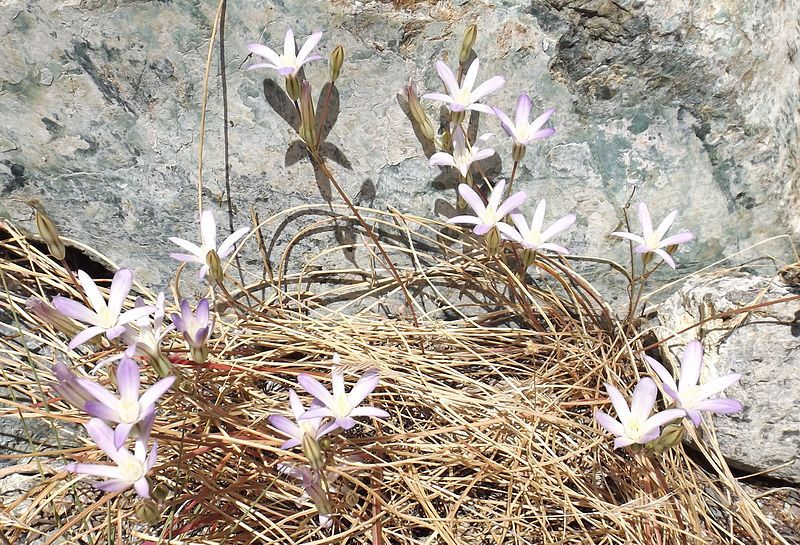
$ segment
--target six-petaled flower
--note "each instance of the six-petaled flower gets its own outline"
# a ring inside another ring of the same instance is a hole
[[[546,200],[541,200],[537,206],[531,219],[530,227],[527,223],[523,215],[518,212],[510,215],[521,236],[520,242],[523,247],[534,250],[547,250],[559,253],[568,253],[567,248],[559,245],[547,242],[552,237],[570,228],[576,222],[576,216],[573,214],[568,214],[559,219],[549,227],[542,232],[542,228],[546,206]]]
[[[551,128],[543,128],[545,124],[553,113],[555,112],[555,108],[550,108],[536,118],[533,122],[529,122],[530,113],[532,108],[532,104],[529,96],[524,92],[519,98],[516,105],[515,118],[513,122],[504,112],[497,108],[493,108],[493,112],[500,119],[502,128],[516,143],[525,146],[534,140],[547,138],[555,133],[555,129]]]
[[[464,133],[460,126],[457,126],[453,134],[453,151],[452,155],[445,152],[437,152],[432,155],[429,162],[431,166],[435,165],[444,166],[451,166],[457,168],[463,177],[466,177],[472,163],[479,161],[494,155],[495,150],[487,147],[482,148],[476,143],[470,146],[467,145]],[[490,134],[486,134],[477,139],[482,146],[486,142],[494,135]]]
[[[672,246],[687,242],[693,239],[693,234],[687,231],[665,238],[663,238],[677,216],[677,210],[672,211],[661,223],[656,230],[653,230],[651,218],[646,203],[640,203],[638,207],[638,215],[643,235],[641,236],[627,232],[613,232],[612,235],[630,240],[638,244],[633,250],[637,253],[646,254],[652,252],[660,256],[671,268],[675,269],[676,265],[669,253],[663,249]]]
[[[294,389],[289,389],[289,395],[290,403],[293,414],[295,418],[295,422],[281,415],[270,415],[268,419],[271,425],[291,438],[283,443],[280,448],[287,450],[301,444],[302,440],[304,434],[308,433],[317,439],[337,427],[334,423],[322,425],[323,417],[311,418],[306,419],[300,418],[305,414],[306,410]],[[312,410],[323,406],[319,400],[314,399],[310,407]]]
[[[202,265],[199,274],[200,278],[204,278],[209,269],[207,262],[207,256],[210,251],[215,250],[220,259],[224,259],[233,251],[235,243],[248,232],[250,228],[244,227],[239,229],[227,237],[217,248],[216,243],[216,224],[213,214],[210,210],[202,210],[200,222],[201,236],[201,246],[177,237],[170,237],[169,240],[190,253],[173,253],[169,255],[179,261],[198,263]]]
[[[314,48],[319,42],[322,35],[321,31],[314,32],[308,37],[298,52],[296,46],[293,31],[288,29],[285,36],[284,45],[284,51],[281,56],[268,46],[257,44],[248,45],[249,51],[266,59],[268,62],[254,64],[248,67],[249,70],[261,68],[271,68],[277,70],[283,77],[295,76],[302,66],[308,62],[321,59],[320,55],[310,55]]]
[[[481,198],[472,188],[465,184],[460,184],[458,188],[459,194],[474,211],[475,215],[461,215],[450,218],[447,223],[467,224],[474,225],[473,232],[478,235],[484,235],[495,227],[508,239],[519,241],[520,235],[513,227],[502,221],[505,216],[516,211],[526,198],[526,192],[516,192],[500,204],[505,187],[505,180],[500,180],[491,192],[486,206]]]
[[[743,408],[742,403],[737,400],[728,398],[710,398],[737,382],[741,378],[741,374],[730,374],[716,378],[702,384],[698,384],[702,369],[703,348],[701,343],[697,341],[691,341],[686,346],[682,355],[679,373],[681,383],[677,385],[672,375],[659,363],[649,356],[644,356],[647,362],[661,379],[666,396],[675,403],[677,407],[684,410],[695,426],[699,426],[701,422],[701,412],[710,412],[722,414],[731,414],[740,412]]]
[[[445,102],[451,111],[458,112],[469,110],[474,110],[489,114],[494,113],[491,107],[477,102],[483,98],[502,87],[506,81],[502,76],[494,76],[473,90],[476,81],[480,63],[477,58],[471,63],[460,86],[451,69],[444,62],[440,61],[435,62],[436,69],[449,94],[435,92],[423,94],[422,98]]]

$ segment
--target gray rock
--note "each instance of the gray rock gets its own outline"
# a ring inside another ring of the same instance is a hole
[[[562,242],[576,252],[625,258],[626,246],[605,236],[617,227],[621,211],[631,192],[650,203],[656,219],[679,207],[678,226],[696,231],[697,241],[676,256],[682,269],[692,270],[776,234],[800,231],[797,104],[799,99],[797,4],[697,2],[612,2],[608,0],[559,0],[452,4],[423,2],[398,11],[388,2],[314,2],[287,0],[229,4],[226,28],[231,184],[235,226],[247,223],[251,206],[264,218],[298,204],[323,202],[332,191],[316,179],[285,120],[273,72],[248,70],[247,43],[257,41],[280,48],[287,25],[294,28],[299,41],[316,28],[326,30],[319,52],[325,55],[342,42],[348,55],[338,86],[340,112],[327,139],[335,172],[348,195],[357,196],[365,185],[375,187],[367,202],[378,209],[390,204],[422,216],[436,216],[436,201],[454,201],[453,183],[441,183],[440,170],[430,167],[394,95],[411,78],[425,91],[441,88],[432,63],[439,58],[453,64],[465,25],[476,21],[480,29],[475,49],[482,62],[480,79],[504,73],[508,84],[488,102],[510,111],[520,91],[530,92],[538,110],[554,105],[557,135],[530,148],[514,185],[551,202],[550,214],[577,213],[579,224]],[[32,228],[25,200],[38,198],[68,236],[97,248],[121,266],[134,267],[141,282],[162,287],[174,270],[168,235],[197,239],[197,173],[200,108],[207,43],[214,17],[214,3],[50,0],[0,3],[0,110],[9,122],[0,127],[0,192],[12,218]],[[203,197],[223,222],[225,193],[219,68],[215,54],[209,90]],[[510,175],[510,143],[503,137],[495,141],[499,156],[485,165],[491,176]],[[336,241],[332,232],[304,242],[292,256],[295,265]],[[273,256],[278,256],[293,233],[317,217],[309,213],[280,232]],[[328,68],[319,62],[308,64],[305,74],[319,90]],[[481,132],[501,132],[495,119],[481,117]],[[786,243],[777,240],[759,251],[785,255]],[[249,265],[257,266],[256,248],[247,247]],[[616,288],[616,278],[598,280]],[[426,103],[432,115],[438,106]]]
[[[800,483],[800,398],[800,376],[797,371],[800,363],[800,302],[796,299],[759,308],[747,314],[736,314],[712,320],[669,341],[668,345],[678,353],[689,340],[700,339],[705,348],[704,365],[709,378],[734,372],[743,374],[739,384],[726,390],[725,395],[741,400],[745,408],[740,415],[714,417],[714,422],[721,450],[730,460],[732,465],[751,471],[761,471],[777,468],[768,475]],[[658,318],[662,325],[662,337],[678,332],[706,318],[750,305],[778,300],[800,294],[800,284],[787,285],[775,279],[745,274],[726,276],[701,276],[689,280],[658,309]]]

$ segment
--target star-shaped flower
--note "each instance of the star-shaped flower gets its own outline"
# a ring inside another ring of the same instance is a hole
[[[287,450],[292,448],[301,444],[304,434],[309,433],[316,439],[338,427],[334,423],[322,426],[323,417],[304,419],[302,417],[306,410],[294,389],[290,389],[289,392],[290,403],[296,422],[293,422],[287,418],[281,415],[269,415],[268,420],[272,426],[279,430],[291,438],[282,444],[280,448]],[[310,407],[312,410],[323,406],[321,402],[315,398]]]
[[[78,334],[69,342],[69,348],[73,349],[100,334],[104,333],[109,340],[113,339],[121,335],[126,329],[125,324],[148,315],[155,309],[151,306],[138,307],[122,313],[122,306],[132,286],[133,275],[129,269],[120,269],[113,277],[109,293],[108,303],[91,277],[82,270],[78,270],[78,279],[92,308],[90,309],[78,302],[59,296],[54,297],[52,304],[62,314],[91,326]]]
[[[140,369],[134,360],[126,357],[120,361],[116,371],[117,386],[119,393],[118,397],[105,388],[94,382],[83,378],[76,378],[77,382],[95,399],[85,402],[85,409],[87,413],[102,420],[119,423],[114,432],[114,443],[117,449],[122,447],[133,427],[147,418],[155,411],[155,403],[172,385],[177,377],[172,376],[164,378],[158,381],[140,395]]]
[[[547,240],[560,233],[570,228],[576,221],[576,216],[573,214],[568,214],[559,219],[549,227],[541,232],[546,206],[546,200],[541,200],[537,206],[531,219],[531,223],[529,227],[523,215],[518,213],[510,215],[521,236],[521,244],[526,248],[537,250],[548,250],[560,253],[568,253],[568,249],[562,246],[547,242]]]
[[[160,348],[163,337],[169,332],[174,329],[174,325],[164,326],[165,309],[164,311],[165,296],[163,292],[158,294],[153,320],[146,316],[131,323],[136,326],[137,331],[130,327],[123,333],[123,338],[129,346],[125,353],[129,358],[135,355],[146,356],[155,359],[161,354]],[[143,300],[140,296],[135,302],[136,308],[145,306]]]
[[[201,243],[199,247],[193,243],[177,237],[170,237],[169,240],[189,252],[189,254],[171,253],[170,256],[182,262],[193,262],[202,264],[198,277],[202,278],[208,273],[207,254],[215,249],[220,259],[224,259],[233,251],[235,243],[248,232],[250,228],[244,227],[239,229],[227,237],[217,249],[216,242],[216,225],[213,213],[209,210],[203,210],[200,221],[201,233]]]
[[[535,140],[547,138],[555,133],[555,129],[551,128],[542,128],[555,111],[554,107],[549,109],[539,116],[531,123],[529,121],[530,114],[532,107],[532,103],[529,96],[525,93],[522,93],[517,102],[514,122],[502,111],[497,108],[493,108],[493,111],[501,121],[501,125],[505,132],[517,143],[524,146]]]
[[[638,207],[638,214],[643,236],[636,235],[628,232],[614,232],[610,235],[630,240],[639,244],[633,249],[637,253],[646,254],[652,252],[660,256],[671,268],[675,269],[676,265],[672,257],[663,248],[687,242],[693,239],[693,234],[687,231],[665,238],[663,238],[677,216],[677,210],[672,211],[661,223],[655,231],[653,231],[651,218],[646,203],[640,203]]]
[[[430,165],[449,166],[457,168],[463,177],[466,177],[472,163],[485,159],[495,154],[495,150],[491,148],[480,148],[477,142],[471,146],[467,148],[466,139],[463,131],[459,125],[453,133],[453,155],[443,152],[437,152],[432,155],[430,159]],[[486,134],[478,138],[482,146],[486,142],[494,135],[490,134]]]
[[[333,418],[336,426],[345,430],[351,429],[356,423],[353,417],[362,416],[368,416],[378,418],[386,418],[390,415],[384,410],[373,407],[357,407],[375,388],[379,381],[379,372],[375,369],[367,371],[358,381],[349,394],[345,394],[344,376],[335,365],[332,371],[332,394],[314,378],[306,374],[300,374],[297,381],[301,387],[316,398],[324,406],[309,409],[299,418],[304,419],[311,419],[329,417]],[[334,364],[338,364],[338,356],[334,360]]]
[[[465,184],[460,184],[458,188],[459,194],[475,212],[476,216],[463,215],[450,218],[446,223],[454,223],[475,225],[472,232],[478,235],[484,235],[495,227],[507,238],[520,242],[520,234],[511,226],[501,221],[505,216],[513,212],[523,203],[527,196],[525,192],[518,192],[512,195],[501,204],[501,201],[505,186],[505,180],[500,180],[491,192],[488,202],[485,206],[482,199],[472,188]]]
[[[679,370],[680,385],[677,385],[671,374],[659,363],[648,355],[644,358],[661,379],[666,396],[680,408],[684,410],[695,426],[699,426],[702,419],[700,412],[712,412],[722,414],[732,414],[742,411],[743,406],[740,401],[728,398],[710,398],[710,396],[717,394],[735,383],[741,378],[741,374],[729,374],[709,381],[703,384],[698,384],[702,368],[703,348],[701,343],[697,341],[691,341],[686,346],[681,358],[681,366]]]
[[[430,99],[445,102],[451,111],[456,112],[468,110],[474,110],[489,114],[494,113],[491,107],[477,102],[486,96],[502,87],[506,80],[501,76],[494,76],[473,90],[476,81],[479,68],[479,62],[477,57],[469,67],[461,85],[459,85],[455,76],[448,66],[442,61],[436,61],[436,69],[449,94],[437,93],[425,93],[422,98]]]
[[[311,55],[312,51],[320,41],[322,35],[321,31],[314,32],[305,41],[299,52],[297,52],[292,29],[287,29],[285,37],[283,55],[279,55],[272,48],[259,44],[251,44],[247,47],[252,53],[265,58],[268,62],[250,65],[249,70],[260,68],[271,68],[277,70],[281,75],[286,77],[295,75],[305,63],[322,58],[318,55]]]
[[[685,411],[678,409],[668,409],[650,416],[656,400],[658,390],[654,381],[649,378],[642,378],[634,390],[630,408],[620,392],[610,384],[605,385],[607,391],[619,419],[615,420],[603,411],[599,411],[594,415],[597,422],[606,430],[616,436],[614,443],[614,449],[634,444],[644,444],[659,437],[660,433],[660,426],[685,416]]]
[[[133,454],[125,448],[117,447],[114,440],[115,432],[101,420],[97,418],[92,419],[84,426],[97,446],[113,461],[115,465],[99,464],[69,463],[65,466],[65,470],[70,472],[107,478],[107,481],[92,483],[96,488],[109,493],[115,493],[123,491],[133,486],[137,494],[143,498],[150,498],[149,486],[146,477],[157,461],[157,444],[155,440],[148,455],[146,447],[155,415],[151,415],[144,430],[144,434],[136,440]]]

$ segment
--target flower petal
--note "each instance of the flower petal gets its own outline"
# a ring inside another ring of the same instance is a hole
[[[133,423],[119,423],[116,427],[114,431],[114,444],[117,449],[121,449],[124,445],[134,425]]]
[[[446,223],[464,224],[477,225],[482,223],[481,219],[474,216],[462,215],[460,216],[456,216],[448,219]]]
[[[379,370],[375,369],[371,369],[362,376],[351,390],[347,397],[349,403],[351,408],[355,408],[376,388],[380,378]]]
[[[267,59],[272,67],[277,66],[281,64],[280,56],[273,50],[269,47],[261,44],[257,44],[249,44],[247,47],[250,52]],[[249,68],[254,68],[258,66],[264,66],[263,65],[253,65]]]
[[[302,437],[303,433],[300,427],[296,423],[281,415],[270,415],[268,418],[269,423],[276,429],[290,437],[295,439],[299,442]],[[282,446],[281,448],[286,449],[291,447]]]
[[[555,108],[550,108],[536,118],[530,125],[530,131],[533,132],[539,131],[549,119],[555,111]],[[549,129],[554,132],[554,129]]]
[[[541,235],[542,228],[546,209],[546,200],[542,199],[537,205],[535,209],[534,213],[531,219],[530,228],[531,232]]]
[[[153,404],[172,386],[176,379],[176,376],[170,376],[159,380],[144,392],[139,399],[139,404],[142,409]]]
[[[652,410],[657,396],[658,391],[655,382],[648,377],[641,379],[634,389],[631,401],[631,418],[640,422],[645,421]]]
[[[216,225],[212,210],[207,209],[202,211],[200,221],[201,237],[201,241],[203,249],[210,248],[216,248]],[[202,251],[198,253],[198,257],[205,259],[205,256]]]
[[[686,416],[686,411],[679,409],[667,409],[647,418],[642,425],[642,431],[644,435],[668,423],[682,418]]]
[[[180,247],[197,257],[199,259],[203,259],[202,253],[200,247],[193,243],[183,239],[176,237],[170,237],[169,240]],[[177,255],[183,255],[182,253]]]
[[[667,397],[672,401],[679,399],[678,388],[672,375],[656,360],[649,356],[644,355],[644,359],[660,378]]]
[[[467,108],[462,108],[456,109],[452,103],[449,108],[453,111],[470,110],[477,111],[491,115],[494,113],[491,107],[487,105],[477,103],[473,103],[466,107]]]
[[[545,241],[573,226],[576,222],[576,215],[570,213],[557,220],[541,234],[541,239]]]
[[[295,58],[296,46],[293,32],[291,28],[289,28],[286,33],[284,43],[284,52],[282,61],[286,62],[285,61],[286,59]]]
[[[627,403],[619,391],[615,387],[608,383],[605,383],[605,387],[608,395],[620,421],[623,422],[627,421],[630,417],[631,413]]]
[[[311,52],[315,48],[319,42],[322,36],[322,31],[316,31],[309,36],[305,41],[303,45],[297,55],[297,60],[298,66],[304,63]]]
[[[471,187],[466,184],[459,184],[458,189],[459,194],[478,216],[482,216],[485,212],[486,208],[481,198]]]
[[[702,401],[696,404],[694,408],[699,411],[704,411],[722,414],[732,414],[740,412],[743,410],[743,404],[737,400],[729,398],[716,398]]]
[[[667,263],[672,269],[676,269],[676,264],[673,258],[665,251],[661,249],[653,249],[652,251],[661,257],[663,261]]]
[[[526,93],[522,93],[518,98],[515,113],[515,126],[519,127],[523,125],[527,125],[529,120],[532,104],[529,95]]]
[[[111,315],[115,317],[119,316],[124,301],[131,289],[133,279],[133,275],[130,269],[120,269],[115,274],[111,284],[108,305],[108,310]]]
[[[72,339],[68,345],[69,349],[73,349],[90,340],[96,336],[104,332],[105,328],[98,326],[93,326],[86,329],[79,333]]]
[[[83,425],[96,445],[110,458],[116,462],[118,458],[118,450],[114,443],[114,433],[112,429],[101,420],[97,418],[93,418]]]
[[[649,211],[645,203],[641,202],[638,206],[638,215],[644,239],[649,239],[652,233],[652,221],[650,216]]]
[[[709,381],[701,385],[698,389],[696,393],[697,398],[704,399],[708,398],[713,395],[717,394],[739,381],[742,376],[739,374],[729,374]]]
[[[466,73],[462,81],[461,89],[471,92],[476,82],[480,64],[478,58],[475,58],[472,62],[468,68]]]
[[[459,92],[460,88],[452,71],[443,61],[440,60],[435,62],[435,67],[450,96],[452,102],[454,96]],[[424,95],[423,98],[431,98]]]
[[[679,391],[683,392],[692,387],[697,385],[701,374],[703,354],[704,350],[702,345],[698,340],[694,340],[687,343],[681,358],[680,381],[680,386]]]
[[[248,233],[250,230],[247,226],[239,229],[230,235],[223,241],[219,247],[217,252],[219,257],[223,259],[229,255],[233,249],[236,242]]]
[[[612,232],[609,236],[614,236],[630,240],[642,245],[646,244],[644,240],[641,236],[626,232]]]
[[[618,421],[613,418],[603,411],[597,411],[594,416],[599,425],[608,432],[616,436],[624,436],[624,426]]]
[[[501,88],[505,83],[505,78],[501,76],[495,76],[483,83],[471,92],[471,101],[477,101],[494,92]],[[488,112],[491,113],[491,108]]]
[[[443,152],[436,152],[430,157],[429,164],[432,166],[447,166],[456,167],[456,165],[453,156],[447,153]]]
[[[65,466],[65,470],[70,472],[87,475],[114,479],[121,477],[121,471],[117,466],[113,465],[92,464],[76,463],[70,463]]]
[[[374,407],[356,407],[350,412],[350,416],[355,417],[364,416],[368,417],[381,418],[389,418],[389,413],[384,410]]]
[[[138,400],[139,396],[140,380],[140,369],[136,362],[129,358],[123,358],[117,367],[116,373],[117,381],[117,388],[120,395],[121,399]]]
[[[518,209],[524,202],[527,197],[526,192],[522,191],[510,196],[497,210],[497,216],[501,218]]]
[[[327,407],[332,409],[334,405],[334,401],[333,397],[328,390],[324,387],[314,378],[309,375],[300,373],[297,379],[298,383],[303,389],[321,402]]]
[[[498,230],[510,240],[517,242],[522,242],[522,237],[520,233],[513,227],[505,222],[498,221],[495,226]]]
[[[118,493],[130,488],[132,483],[128,481],[121,479],[113,479],[103,482],[93,483],[94,487],[104,492],[109,493]]]
[[[55,296],[52,301],[53,307],[66,316],[88,324],[97,325],[99,318],[97,314],[79,302],[60,296]]]
[[[451,96],[446,94],[435,92],[431,93],[422,94],[421,98],[439,101],[442,101],[449,104],[455,101]]]
[[[660,241],[664,236],[676,218],[678,211],[674,209],[659,225],[655,233],[656,238]]]
[[[142,478],[134,482],[134,488],[136,492],[140,497],[145,499],[150,498],[149,484],[146,478]]]
[[[78,270],[78,279],[90,304],[96,312],[107,308],[106,302],[95,282],[88,274],[81,270]]]
[[[660,241],[659,246],[664,247],[685,243],[690,241],[695,237],[692,233],[687,231],[666,238]]]

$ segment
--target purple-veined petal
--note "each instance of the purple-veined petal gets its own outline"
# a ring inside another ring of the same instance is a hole
[[[288,440],[281,444],[279,448],[283,450],[289,450],[301,444],[301,439],[291,438],[293,439],[288,439]]]
[[[269,423],[275,428],[288,436],[297,440],[299,445],[299,439],[302,437],[303,433],[301,429],[296,423],[281,415],[270,415],[268,418]],[[285,449],[290,447],[281,446]]]
[[[114,317],[119,316],[124,301],[131,289],[133,279],[133,275],[130,269],[120,269],[115,274],[112,281],[109,294],[108,309],[109,313]]]
[[[618,389],[608,383],[605,383],[605,387],[610,400],[615,410],[620,421],[625,422],[631,417],[631,413],[627,403]]]
[[[347,397],[351,408],[357,407],[377,386],[380,378],[379,371],[376,369],[371,369],[362,376],[351,390]]]
[[[151,448],[146,462],[146,466],[148,471],[154,467],[157,461],[158,442],[154,440]]]
[[[668,409],[650,416],[642,425],[643,436],[644,435],[668,423],[683,418],[687,413],[682,409]]]
[[[539,131],[549,119],[555,111],[555,108],[550,108],[536,118],[530,125],[530,131],[533,132]]]
[[[142,478],[133,483],[134,488],[136,492],[140,497],[145,499],[150,498],[149,486],[146,478]]]
[[[194,255],[177,253],[169,253],[170,257],[182,262],[190,262],[203,263],[203,261],[198,257]]]
[[[546,200],[542,198],[536,207],[530,223],[530,231],[535,233],[539,233],[541,238],[541,233],[545,215],[546,209]]]
[[[477,235],[484,235],[489,232],[493,228],[494,228],[496,224],[490,224],[480,223],[473,228],[473,233]]]
[[[547,138],[553,135],[557,131],[553,128],[546,128],[533,132],[529,132],[526,143],[536,140],[541,139]]]
[[[253,70],[263,68],[278,69],[278,68],[275,64],[268,62],[264,62],[266,63],[259,63],[253,64],[247,67],[247,70]]]
[[[226,258],[230,254],[233,249],[236,242],[248,233],[250,229],[248,227],[244,227],[239,229],[227,237],[218,248],[218,254],[220,258]]]
[[[557,220],[541,234],[541,240],[545,241],[562,232],[572,227],[576,222],[576,215],[570,213]]]
[[[498,221],[495,226],[498,230],[510,240],[517,242],[522,242],[522,237],[520,233],[512,226],[502,221]]]
[[[634,389],[632,396],[630,409],[632,418],[639,421],[644,421],[648,417],[654,406],[658,391],[654,381],[648,377],[641,379]]]
[[[328,408],[333,408],[334,404],[334,399],[330,392],[324,387],[314,378],[309,375],[301,373],[297,379],[299,385],[307,392],[316,398]]]
[[[489,148],[479,149],[479,150],[473,154],[473,162],[483,160],[494,155],[496,150]]]
[[[119,459],[118,454],[118,450],[114,443],[114,433],[112,429],[101,420],[97,418],[93,418],[83,425],[96,445],[110,458],[116,462]]]
[[[542,250],[550,251],[561,254],[570,254],[569,250],[565,247],[552,243],[540,243],[538,246],[539,249]]]
[[[75,380],[99,402],[116,411],[119,409],[119,399],[102,386],[92,381],[86,379],[82,377],[79,377]]]
[[[505,78],[501,76],[495,76],[480,85],[471,92],[471,101],[477,101],[498,90],[505,84]],[[490,108],[488,113],[493,113]]]
[[[422,94],[421,98],[426,99],[441,101],[449,104],[455,101],[451,96],[446,94],[435,92],[431,93]]]
[[[672,402],[679,398],[678,388],[672,375],[657,361],[651,357],[645,355],[644,359],[660,378],[665,392]]]
[[[159,380],[144,392],[139,399],[139,404],[142,409],[154,403],[172,386],[176,379],[176,376],[170,376]]]
[[[53,307],[66,316],[88,324],[97,325],[99,318],[97,314],[79,302],[59,296],[55,296],[52,301]]]
[[[338,399],[345,396],[345,386],[343,374],[338,370],[335,367],[331,374],[332,376],[332,394],[334,399]]]
[[[296,419],[300,417],[306,410],[299,398],[299,397],[294,389],[289,389],[289,394],[290,406],[292,410],[293,414]]]
[[[201,243],[204,248],[216,248],[216,225],[212,210],[207,209],[202,211],[200,220],[201,238]],[[197,255],[200,257],[206,257],[200,255],[202,252]]]
[[[350,412],[350,416],[355,417],[363,416],[367,417],[382,418],[387,418],[390,416],[389,413],[381,409],[374,407],[356,407]]]
[[[523,239],[527,238],[530,231],[531,231],[525,219],[523,214],[519,213],[510,214],[512,221],[516,227],[517,230]]]
[[[661,430],[658,426],[654,428],[650,428],[647,432],[643,433],[637,442],[640,444],[645,444],[650,442],[658,438],[661,434]]]
[[[254,43],[247,46],[249,51],[268,60],[272,68],[282,63],[280,57],[274,50],[269,47],[264,45]],[[250,69],[262,65],[252,65]]]
[[[134,425],[133,423],[119,423],[114,430],[114,444],[117,449],[121,449],[125,443]]]
[[[106,478],[117,479],[122,475],[118,467],[113,465],[90,464],[78,463],[69,463],[63,468],[67,471],[80,474]]]
[[[659,244],[660,247],[666,247],[671,245],[675,245],[685,243],[690,241],[695,237],[692,233],[687,231],[673,235],[662,240]]]
[[[471,187],[466,184],[459,184],[458,189],[459,194],[478,216],[482,216],[485,212],[486,208],[481,198]]]
[[[695,409],[685,409],[686,415],[693,423],[695,427],[699,427],[702,422],[702,415],[700,411]]]
[[[514,128],[515,129],[514,123],[510,119],[503,111],[498,108],[493,107],[492,109],[493,113],[497,116],[501,123],[501,126],[505,132],[509,137],[515,138]]]
[[[120,326],[142,318],[149,315],[155,311],[155,307],[151,306],[145,306],[143,307],[137,307],[129,310],[125,312],[120,315],[117,322]]]
[[[743,410],[743,404],[737,400],[729,398],[716,398],[714,399],[708,399],[695,404],[694,409],[700,411],[704,411],[722,414],[732,414],[740,412]]]
[[[195,244],[186,240],[176,237],[170,237],[169,240],[180,247],[192,254],[199,259],[201,259],[202,250]],[[184,255],[182,254],[176,254],[179,255]]]
[[[440,78],[444,84],[449,94],[455,96],[460,89],[456,79],[452,71],[443,61],[440,60],[435,62],[435,67]]]
[[[322,31],[316,31],[309,36],[305,41],[303,45],[300,49],[297,55],[297,60],[298,66],[305,62],[306,58],[310,55],[311,51],[316,47],[320,40],[322,36]]]
[[[447,166],[456,167],[456,165],[453,156],[447,153],[443,152],[436,152],[430,157],[429,164],[432,166]]]
[[[505,187],[505,180],[501,180],[492,188],[486,207],[487,210],[497,211],[502,199]]]
[[[96,311],[107,308],[105,300],[95,282],[88,274],[81,270],[78,270],[78,280],[89,302]]]
[[[116,374],[117,378],[117,388],[121,398],[135,400],[139,398],[140,378],[140,371],[136,362],[129,358],[123,358],[118,365]]]
[[[721,392],[740,380],[741,376],[740,374],[731,374],[713,379],[699,386],[695,396],[700,399],[704,399]]]
[[[624,426],[619,422],[603,411],[597,411],[595,414],[595,420],[608,432],[616,436],[624,436]]]
[[[202,298],[199,302],[196,309],[195,316],[196,320],[201,324],[205,324],[209,322],[209,300],[206,298]]]
[[[296,50],[295,41],[293,32],[290,27],[285,34],[284,47],[284,51],[283,55],[284,59],[294,58]]]
[[[640,223],[641,228],[643,232],[643,239],[649,239],[652,233],[652,221],[650,216],[649,211],[645,203],[641,202],[638,206],[638,215]]]
[[[522,191],[509,196],[497,209],[497,216],[501,218],[518,209],[524,202],[527,197],[526,192]]]
[[[659,225],[655,232],[655,235],[658,240],[661,240],[664,236],[673,223],[677,216],[678,210],[673,210]]]
[[[297,68],[294,66],[281,66],[277,68],[277,69],[280,75],[284,76],[285,77],[290,75],[296,72]]]
[[[640,236],[627,232],[612,232],[609,236],[614,236],[630,240],[639,244],[644,245],[645,243],[644,239]]]
[[[317,433],[317,438],[321,437],[339,428],[335,422],[331,422],[318,429]]]
[[[679,392],[697,385],[701,374],[702,366],[702,361],[704,350],[702,345],[698,340],[693,340],[686,344],[684,351],[681,357],[680,384]]]
[[[105,328],[98,326],[93,326],[84,330],[79,333],[72,339],[68,345],[69,349],[73,349],[90,340],[96,336],[104,332]]]
[[[198,272],[198,278],[201,280],[206,276],[209,270],[209,269],[208,265],[203,265]]]
[[[522,93],[518,98],[515,111],[515,126],[519,127],[528,123],[530,116],[532,105],[529,95],[526,93]]]
[[[108,339],[112,340],[116,338],[125,333],[127,327],[124,325],[118,325],[105,330],[105,334]]]
[[[322,59],[323,58],[319,55],[315,54],[316,55],[311,55],[303,59],[302,62],[298,62],[298,68],[306,63]]]

